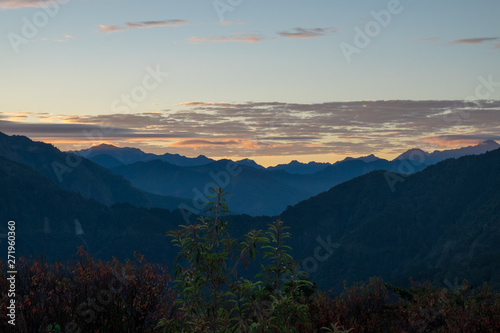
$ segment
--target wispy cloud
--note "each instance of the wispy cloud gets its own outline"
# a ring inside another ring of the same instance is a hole
[[[326,36],[337,31],[337,28],[314,28],[310,29],[297,27],[289,31],[284,31],[278,32],[278,35],[288,38],[295,38],[304,39],[321,37]]]
[[[218,141],[216,140],[194,139],[190,139],[184,140],[174,142],[169,145],[175,147],[188,147],[197,148],[207,146],[229,146],[237,148],[249,149],[253,150],[258,149],[258,144],[250,140],[244,139],[230,139]]]
[[[231,36],[218,36],[200,37],[194,36],[189,38],[188,41],[197,44],[205,42],[229,42],[250,43],[254,43],[262,41],[265,38],[261,35],[257,34],[235,34]]]
[[[100,28],[95,31],[95,33],[112,32],[117,32],[129,30],[134,29],[151,28],[158,27],[165,27],[178,26],[185,25],[189,23],[187,20],[175,19],[171,19],[173,20],[152,21],[137,22],[133,23],[134,22],[128,22],[123,26],[114,25],[108,26],[104,25],[100,25]]]
[[[226,106],[237,105],[235,104],[223,102],[204,102],[196,101],[193,101],[189,102],[185,102],[176,104],[176,105],[181,106],[221,106],[228,105]]]
[[[0,8],[3,9],[16,9],[28,7],[33,7],[38,8],[50,6],[63,1],[61,0],[0,0]]]
[[[436,136],[425,137],[420,140],[430,142],[440,146],[444,146],[446,147],[452,145],[459,146],[472,145],[476,145],[485,141],[489,140],[500,141],[500,135],[442,135]]]
[[[53,142],[46,138],[56,138],[61,142],[79,142],[79,148],[86,148],[100,140],[104,140],[124,146],[136,146],[150,151],[153,144],[158,152],[165,151],[191,156],[200,153],[210,156],[274,156],[323,155],[359,156],[371,153],[386,155],[397,155],[412,147],[419,147],[425,150],[434,150],[436,145],[454,147],[463,142],[470,144],[490,139],[497,139],[500,132],[500,101],[478,101],[473,106],[460,101],[370,101],[300,104],[273,102],[258,102],[236,103],[198,101],[181,103],[172,110],[145,113],[89,115],[57,115],[18,113],[0,116],[0,129],[8,134],[23,134],[39,140]],[[93,141],[84,134],[99,132]],[[51,123],[43,123],[42,118],[51,116]],[[465,111],[469,116],[463,117]]]
[[[241,20],[231,21],[224,20],[220,20],[219,22],[218,20],[218,24],[224,26],[239,24],[244,24],[245,22]]]
[[[449,43],[450,44],[472,44],[472,45],[485,43],[495,41],[500,40],[500,37],[487,37],[483,38],[475,38],[461,39],[455,40]]]

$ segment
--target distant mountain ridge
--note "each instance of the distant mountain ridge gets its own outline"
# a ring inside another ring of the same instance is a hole
[[[202,164],[193,166],[181,166],[163,161],[153,154],[147,154],[135,148],[119,148],[108,145],[97,146],[90,151],[95,161],[79,157],[73,153],[63,153],[51,145],[32,141],[25,137],[0,134],[0,155],[17,162],[30,166],[65,189],[77,192],[87,198],[91,198],[108,205],[125,202],[142,207],[156,207],[174,209],[184,204],[193,212],[199,212],[207,200],[210,187],[220,186],[229,192],[228,202],[234,213],[242,213],[257,216],[261,215],[276,216],[289,206],[328,190],[334,186],[375,170],[385,170],[397,173],[410,174],[423,170],[436,160],[455,154],[479,153],[499,145],[493,140],[474,147],[468,147],[452,151],[436,152],[427,155],[417,150],[410,150],[393,161],[378,158],[373,155],[357,158],[347,158],[334,164],[313,162],[306,164],[295,161],[281,168],[265,168],[248,159],[235,162],[224,160],[207,162],[204,156],[193,159],[166,154],[160,156],[175,157],[186,163]],[[228,178],[225,170],[228,165],[239,165],[241,172]],[[152,160],[125,164],[139,158]],[[107,165],[104,169],[99,163]]]
[[[437,150],[431,153],[426,152],[418,148],[413,148],[396,157],[395,161],[396,160],[420,159],[425,163],[429,165],[434,164],[449,158],[457,158],[468,155],[477,155],[491,151],[499,148],[500,146],[496,141],[491,140],[487,140],[474,146],[469,146],[456,149],[446,150],[441,151]]]
[[[76,151],[69,151],[91,160],[106,167],[114,167],[119,166],[118,163],[123,164],[132,164],[138,162],[145,162],[155,160],[157,159],[174,165],[183,166],[199,166],[207,164],[214,161],[214,160],[201,155],[195,158],[191,158],[175,154],[166,153],[162,155],[158,155],[150,153],[146,153],[137,148],[126,147],[122,148],[107,144],[101,144],[87,149]],[[113,159],[104,159],[102,155],[107,155]]]
[[[338,184],[376,170],[387,170],[393,172],[407,174],[418,172],[439,160],[454,154],[458,156],[467,153],[480,154],[500,145],[493,141],[473,147],[429,154],[412,148],[392,161],[381,159],[373,155],[356,158],[347,158],[334,164],[311,162],[307,164],[294,161],[286,165],[264,168],[250,159],[246,159],[235,162],[242,167],[242,172],[222,186],[229,192],[228,203],[235,213],[244,213],[252,215],[277,215],[287,207],[327,190]],[[146,159],[144,153],[134,148],[119,148],[111,146],[95,149],[94,161],[106,163],[111,171],[129,180],[132,185],[147,192],[168,196],[192,198],[196,202],[202,197],[195,191],[200,190],[207,184],[217,185],[212,175],[222,173],[229,160],[214,161],[196,166],[181,166],[161,160],[158,155],[150,154]],[[123,162],[131,162],[133,158],[126,159],[119,154],[139,156],[147,160],[128,164],[117,164],[116,158],[120,157]],[[103,151],[112,151],[113,155],[103,155],[99,153]]]
[[[281,164],[274,166],[268,167],[267,170],[281,170],[286,172],[290,174],[312,174],[322,170],[332,164],[328,163],[311,162],[307,163],[302,163],[296,160],[292,160],[289,164]]]
[[[298,202],[310,196],[310,191],[283,182],[265,169],[260,169],[226,160],[215,161],[206,165],[187,167],[182,167],[158,160],[146,162],[139,162],[112,168],[111,171],[127,179],[135,186],[148,192],[163,195],[192,198],[189,208],[193,212],[203,210],[203,204],[210,194],[210,187],[221,187],[228,192],[227,203],[231,206],[232,212],[256,215],[276,215],[290,204]],[[227,167],[235,167],[236,172],[232,175],[227,172]]]
[[[132,148],[128,147],[122,148],[106,144],[99,144],[101,145],[78,151],[69,151],[87,158],[107,168],[113,168],[125,164],[132,164],[138,162],[147,162],[157,159],[178,166],[201,166],[216,161],[203,155],[193,158],[182,156],[178,154],[172,154],[166,153],[162,155],[158,155],[150,153],[146,153],[137,148]],[[426,152],[418,148],[413,148],[406,151],[391,161],[411,160],[420,162],[420,164],[431,165],[449,158],[456,158],[468,155],[478,155],[499,148],[500,144],[492,140],[487,140],[477,145],[442,151],[435,150],[431,153]],[[354,160],[358,160],[368,163],[375,162],[383,160],[373,154],[357,158],[349,157],[334,163],[312,161],[307,163],[303,163],[293,159],[289,164],[279,164],[275,166],[264,167],[252,160],[247,158],[235,162],[239,164],[252,167],[256,169],[266,169],[270,171],[281,170],[290,174],[307,175],[316,173],[330,166]]]
[[[35,142],[24,136],[9,136],[0,132],[0,156],[10,160],[30,167],[51,180],[57,185],[64,189],[76,192],[87,198],[93,199],[106,205],[125,202],[144,207],[157,207],[175,209],[182,203],[186,202],[186,199],[151,194],[134,187],[124,178],[113,173],[108,169],[84,158],[80,158],[72,153],[64,153],[53,146],[42,142]]]

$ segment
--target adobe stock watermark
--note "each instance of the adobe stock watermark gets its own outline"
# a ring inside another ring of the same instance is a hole
[[[448,288],[443,288],[439,291],[438,298],[437,302],[432,305],[415,309],[412,312],[409,318],[409,322],[411,329],[417,332],[427,332],[427,328],[442,317],[442,312],[437,308],[443,307],[443,303],[449,303],[450,299],[447,296],[450,292],[455,294],[464,288],[458,283],[458,279],[459,278],[455,277],[453,285],[448,279],[443,280],[444,285]]]
[[[339,45],[343,55],[349,65],[352,61],[352,55],[361,53],[361,50],[369,46],[372,40],[381,34],[383,28],[387,28],[392,21],[393,17],[402,13],[404,8],[402,5],[400,0],[390,0],[387,4],[387,8],[379,11],[371,10],[370,13],[372,20],[370,20],[365,24],[363,28],[359,26],[355,26],[353,30],[355,34],[353,40],[352,44],[345,42],[343,42]]]
[[[455,108],[448,113],[443,116],[446,122],[454,122],[456,126],[462,125],[463,121],[470,118],[470,112],[464,109],[476,108],[480,106],[480,100],[485,100],[490,99],[500,86],[500,81],[494,81],[493,74],[489,74],[487,78],[481,75],[477,79],[479,82],[475,88],[474,94],[467,97],[464,100],[461,108]]]
[[[110,304],[117,295],[122,292],[127,276],[124,271],[123,266],[121,274],[118,273],[114,267],[111,272],[113,277],[106,288],[100,289],[95,298],[87,298],[87,300],[79,304],[76,310],[78,316],[82,318],[88,325],[97,318],[97,314],[105,309],[104,307]],[[65,328],[65,331],[69,333],[82,333],[82,328],[75,322],[69,322]]]
[[[169,72],[163,72],[158,63],[154,69],[150,65],[145,68],[146,73],[142,79],[141,83],[132,87],[128,93],[123,93],[111,102],[110,109],[115,113],[127,113],[136,108],[147,98],[150,92],[158,88],[164,82],[165,78],[169,76]],[[70,173],[82,163],[83,158],[75,154],[66,154],[66,160],[64,164],[56,161],[52,162],[52,168],[56,175],[59,182],[62,182],[64,174]],[[89,130],[85,129],[81,132],[90,142],[102,140],[104,136],[112,133],[116,129],[108,123],[104,123],[96,128]]]
[[[226,12],[230,12],[234,11],[236,7],[240,6],[243,2],[245,0],[214,0],[212,4],[220,20],[220,21],[224,21],[224,16]]]
[[[213,195],[212,190],[218,187],[222,189],[226,188],[231,182],[232,178],[240,174],[243,169],[238,163],[232,161],[228,161],[224,169],[217,172],[210,171],[208,176],[213,180],[205,184],[202,191],[196,187],[192,189],[193,195],[192,203],[193,207],[183,203],[178,206],[178,208],[186,224],[191,224],[190,218],[191,215],[199,215],[206,209],[206,205],[209,201],[208,197]]]
[[[420,165],[424,164],[428,157],[426,153],[420,150],[414,150],[409,153],[408,159],[402,159],[399,164],[397,169],[397,173],[389,171],[384,171],[384,177],[392,193],[396,192],[395,185],[400,182],[404,182],[406,178],[417,171],[416,165]]]
[[[470,109],[476,109],[481,107],[481,102],[491,98],[500,86],[500,81],[494,81],[493,74],[490,74],[486,77],[481,75],[477,77],[478,84],[476,86],[474,90],[474,94],[469,96],[464,99],[460,106],[454,108],[448,112],[443,114],[444,121],[450,123],[454,122],[453,126],[461,126],[463,122],[471,117]],[[386,171],[384,174],[385,179],[390,188],[391,192],[395,193],[395,184],[404,182],[406,178],[417,171],[414,162],[418,165],[425,163],[428,155],[419,150],[411,152],[408,160],[401,160],[396,174],[390,171]],[[433,148],[437,150],[439,147],[435,145]]]
[[[453,285],[448,279],[444,279],[443,282],[443,284],[446,285],[446,286],[450,291],[455,292],[459,291],[461,288],[462,287],[461,284],[458,283],[458,279],[459,278],[455,277]]]
[[[59,13],[60,5],[64,5],[70,2],[72,0],[55,0],[50,2],[40,2],[41,9],[35,12],[30,18],[23,16],[20,33],[13,32],[9,32],[7,36],[14,51],[17,53],[19,52],[19,47],[30,42],[39,34],[40,30],[47,26],[51,19],[53,19]]]
[[[317,245],[314,249],[312,255],[300,261],[295,271],[296,276],[301,277],[305,277],[309,274],[313,273],[318,270],[319,264],[326,261],[334,252],[342,244],[338,243],[333,243],[331,239],[331,235],[327,235],[326,240],[324,240],[321,235],[316,238]]]
[[[332,255],[336,248],[340,247],[340,243],[332,243],[331,239],[331,235],[328,235],[325,242],[321,236],[316,237],[316,241],[319,245],[313,250],[313,255],[306,258],[300,263],[299,267],[301,266],[306,272],[311,273],[315,272],[318,268],[320,263],[325,261]]]

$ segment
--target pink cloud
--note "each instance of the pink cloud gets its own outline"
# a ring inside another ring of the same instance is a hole
[[[430,136],[422,138],[421,141],[425,142],[429,142],[435,144],[439,146],[447,147],[454,146],[462,147],[470,145],[476,145],[485,141],[490,140],[499,140],[500,136],[490,135],[491,136],[485,135],[442,135],[438,136]]]
[[[55,4],[58,3],[62,2],[62,0],[0,0],[0,8],[5,9],[16,9],[28,7],[33,7],[38,8],[50,6]]]
[[[237,24],[244,24],[245,22],[241,20],[231,21],[221,20],[223,21],[219,21],[218,24],[224,26],[232,25]]]
[[[190,102],[185,102],[176,104],[176,105],[183,106],[223,106],[238,105],[224,102],[206,102],[192,101]]]
[[[258,145],[256,142],[246,139],[231,139],[221,140],[215,141],[217,140],[195,139],[186,139],[188,140],[183,140],[172,143],[170,146],[177,147],[190,147],[195,148],[205,146],[229,146],[255,150],[258,149]]]
[[[133,29],[149,28],[158,27],[162,27],[179,26],[188,24],[189,22],[185,20],[173,19],[175,20],[151,21],[147,21],[134,23],[132,22],[128,22],[123,26],[114,25],[108,26],[104,25],[100,25],[100,29],[94,31],[95,33],[110,32],[118,32]]]
[[[500,38],[498,37],[487,37],[485,38],[479,38],[459,39],[451,42],[450,44],[471,44],[473,45],[485,43],[487,42],[500,40]]]

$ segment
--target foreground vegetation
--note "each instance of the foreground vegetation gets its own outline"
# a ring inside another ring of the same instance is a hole
[[[476,289],[464,281],[459,289],[454,291],[435,287],[430,284],[413,283],[409,289],[404,289],[385,284],[378,278],[348,286],[340,293],[320,291],[297,270],[287,242],[291,236],[283,222],[279,220],[270,225],[268,231],[252,230],[239,241],[231,237],[223,217],[227,209],[222,191],[218,188],[208,210],[212,217],[201,217],[197,223],[183,226],[168,234],[179,250],[173,281],[166,267],[146,262],[143,256],[136,253],[134,261],[121,262],[115,259],[108,262],[93,259],[84,249],[79,249],[76,259],[64,265],[58,262],[50,265],[42,259],[22,258],[19,263],[16,290],[16,330],[21,332],[301,332],[500,332],[500,295],[485,284]],[[0,331],[12,330],[7,323],[6,311],[1,311]],[[247,267],[258,265],[260,273],[255,277],[249,276]],[[1,290],[8,290],[8,282],[5,275],[0,278]],[[0,307],[6,309],[8,300],[7,293],[3,292]],[[2,275],[5,271],[4,262],[0,261]]]

